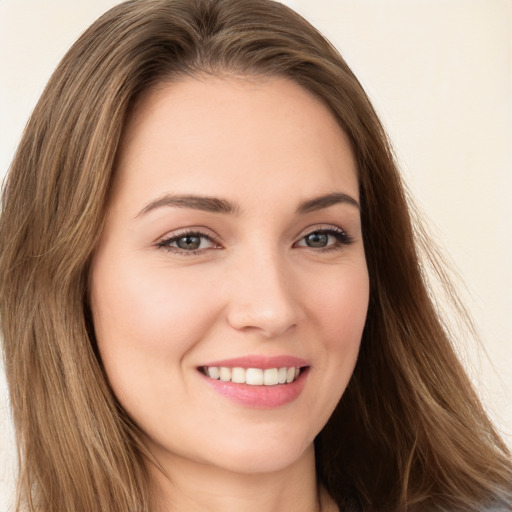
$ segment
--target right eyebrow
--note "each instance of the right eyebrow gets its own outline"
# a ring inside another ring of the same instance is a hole
[[[188,195],[171,195],[167,194],[147,204],[137,215],[137,217],[145,214],[158,208],[165,207],[170,207],[187,208],[205,211],[214,213],[235,214],[239,213],[239,206],[224,199],[206,196]]]

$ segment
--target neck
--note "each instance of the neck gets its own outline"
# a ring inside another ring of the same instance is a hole
[[[317,484],[315,470],[314,449],[311,445],[293,465],[268,473],[240,473],[213,466],[174,457],[166,461],[159,460],[162,467],[158,470],[154,465],[150,465],[150,474],[153,484],[153,492],[157,512],[240,512],[279,512],[286,510],[297,512],[319,512],[336,511],[331,500],[324,491],[320,491]]]

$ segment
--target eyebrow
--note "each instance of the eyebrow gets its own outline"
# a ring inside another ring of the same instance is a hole
[[[173,207],[195,209],[213,213],[234,214],[238,213],[239,207],[233,203],[223,199],[205,196],[187,195],[166,195],[156,200],[151,202],[140,211],[137,216],[143,215],[155,209],[162,207]]]
[[[239,214],[240,208],[237,204],[224,199],[214,197],[193,195],[166,195],[151,202],[142,209],[137,215],[138,217],[158,208],[163,207],[173,207],[194,209],[213,213],[230,214]],[[358,201],[350,195],[343,193],[336,192],[314,198],[301,202],[297,208],[297,213],[304,214],[324,209],[337,204],[347,204],[356,207],[359,211],[360,207]]]
[[[303,214],[327,208],[337,204],[347,204],[355,207],[360,211],[360,206],[357,200],[348,194],[335,192],[304,201],[298,206],[297,211],[298,213]]]

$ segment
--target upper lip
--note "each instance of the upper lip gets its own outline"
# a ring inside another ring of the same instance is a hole
[[[276,356],[247,355],[247,356],[239,357],[209,362],[201,366],[205,367],[222,367],[233,368],[237,367],[244,368],[255,368],[266,369],[288,367],[297,367],[295,368],[309,366],[309,364],[306,360],[293,356],[286,355]]]

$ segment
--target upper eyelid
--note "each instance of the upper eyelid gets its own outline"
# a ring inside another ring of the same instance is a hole
[[[161,237],[154,243],[154,247],[158,250],[164,250],[168,252],[173,253],[178,256],[193,256],[203,254],[213,249],[218,249],[222,248],[221,243],[212,235],[196,230],[184,229],[186,230],[175,232],[171,232]],[[177,242],[180,238],[188,236],[198,236],[207,240],[212,243],[212,247],[194,249],[188,250],[172,245]]]
[[[319,231],[334,231],[348,235],[347,230],[337,225],[333,224],[316,224],[318,225],[313,225],[306,228],[301,231],[297,237],[297,241],[301,239],[309,234]]]
[[[353,244],[354,240],[353,236],[344,229],[337,225],[331,224],[326,224],[322,225],[314,225],[301,232],[301,235],[297,237],[293,245],[301,248],[300,242],[313,233],[322,232],[327,233],[328,235],[337,239],[337,243],[329,249],[333,249],[337,246]],[[314,249],[316,250],[325,251],[330,248],[328,246],[323,249]]]
[[[156,244],[162,241],[173,239],[192,234],[202,236],[211,240],[216,243],[220,243],[220,237],[214,232],[208,228],[201,226],[191,226],[193,227],[180,228],[176,230],[167,232],[163,235],[158,237],[155,241]]]

